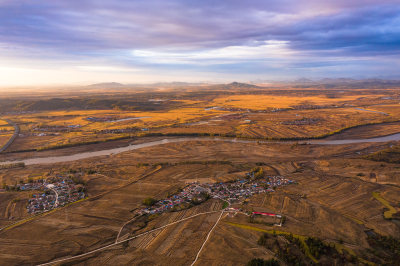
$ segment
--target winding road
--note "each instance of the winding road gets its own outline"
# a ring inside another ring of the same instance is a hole
[[[3,152],[11,146],[11,145],[18,136],[19,135],[20,129],[18,125],[10,120],[6,119],[4,119],[6,122],[14,127],[14,132],[12,136],[4,146],[0,148],[0,153]]]
[[[58,192],[54,189],[54,186],[47,185],[49,186],[46,187],[48,188],[54,192],[56,196],[55,202],[53,208],[54,208],[58,207],[59,203],[59,199],[58,201],[59,196]]]

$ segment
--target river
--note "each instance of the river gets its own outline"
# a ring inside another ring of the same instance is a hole
[[[170,143],[175,143],[189,141],[216,141],[238,143],[283,143],[289,144],[298,142],[296,141],[264,141],[250,140],[209,137],[182,137],[178,138],[173,138],[154,141],[138,144],[134,144],[123,147],[90,152],[86,152],[63,156],[33,158],[16,161],[8,161],[0,162],[0,165],[15,163],[25,163],[25,165],[44,164],[67,162],[102,156],[117,154],[128,151]],[[391,135],[366,139],[358,139],[330,140],[326,139],[314,140],[308,140],[300,141],[300,143],[304,143],[318,145],[335,145],[352,144],[370,142],[381,142],[396,141],[400,140],[400,133]]]

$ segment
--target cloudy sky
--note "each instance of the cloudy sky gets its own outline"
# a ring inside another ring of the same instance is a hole
[[[87,84],[97,82],[143,83],[165,81],[205,81],[214,82],[294,79],[302,77],[312,78],[339,77],[368,78],[372,77],[391,78],[400,78],[400,0],[250,0],[103,0],[0,0],[0,85],[77,84]]]

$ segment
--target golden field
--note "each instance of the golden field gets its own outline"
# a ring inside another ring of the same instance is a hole
[[[313,89],[303,91],[294,89],[290,94],[285,91],[281,93],[277,90],[258,92],[254,94],[245,94],[241,92],[234,92],[227,96],[223,93],[209,92],[196,96],[197,91],[186,93],[182,99],[172,99],[171,92],[154,100],[151,95],[141,100],[140,106],[145,106],[150,102],[153,106],[154,111],[124,110],[118,107],[114,109],[43,111],[9,115],[4,117],[17,123],[21,128],[21,134],[10,148],[10,151],[52,148],[131,137],[139,137],[156,134],[169,135],[215,135],[250,138],[269,139],[292,139],[317,138],[333,134],[344,129],[362,125],[396,121],[400,120],[400,105],[395,101],[396,92],[390,90],[379,93],[367,90],[343,91],[325,93]],[[99,120],[89,120],[91,116]]]
[[[217,106],[249,109],[256,110],[263,110],[269,108],[292,108],[293,106],[304,105],[332,105],[345,103],[357,101],[357,100],[366,98],[371,99],[378,99],[383,97],[385,95],[347,95],[331,98],[324,95],[319,95],[313,96],[301,95],[299,92],[300,96],[268,95],[236,95],[218,98],[214,99],[211,104]]]

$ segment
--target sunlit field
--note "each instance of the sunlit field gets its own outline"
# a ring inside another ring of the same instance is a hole
[[[301,96],[301,92],[299,92],[299,96],[271,95],[238,95],[223,97],[215,99],[212,103],[213,105],[220,106],[238,108],[243,108],[255,110],[264,110],[270,108],[293,108],[294,106],[307,105],[338,105],[346,103],[351,103],[357,100],[366,98],[371,100],[374,99],[379,99],[384,95],[345,95],[343,96],[339,95],[328,97],[326,95],[308,96]]]
[[[166,90],[156,97],[142,92],[138,98],[128,95],[127,99],[135,99],[132,107],[120,100],[110,100],[106,103],[114,108],[101,107],[99,100],[93,101],[84,100],[86,104],[95,103],[94,107],[83,110],[70,99],[60,99],[56,101],[73,106],[62,110],[31,111],[6,115],[3,117],[17,123],[21,129],[20,135],[9,149],[14,151],[21,150],[44,149],[120,139],[159,135],[166,136],[217,136],[262,139],[294,139],[319,138],[331,135],[351,127],[387,122],[394,122],[400,120],[400,108],[397,91],[387,90],[379,93],[375,90],[351,90],[326,92],[314,89],[298,90],[300,89],[280,90],[257,89],[251,94],[244,94],[242,89],[233,89],[227,96],[225,91],[202,91],[203,88],[193,88],[176,96],[173,91]],[[0,128],[6,129],[0,139],[4,143],[12,132],[13,128],[0,121]],[[41,104],[51,109],[57,108],[51,98]],[[141,110],[145,108],[150,104],[152,109],[147,111]]]

